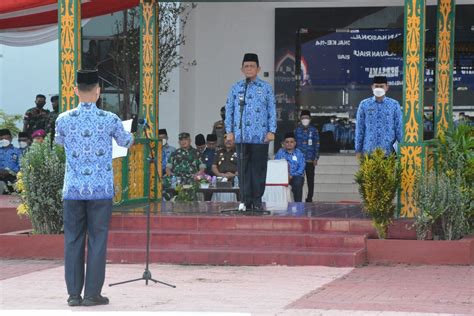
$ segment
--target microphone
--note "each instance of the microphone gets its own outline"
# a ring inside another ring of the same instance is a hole
[[[151,128],[150,127],[147,122],[146,119],[142,118],[138,120],[138,124],[142,126],[143,128],[147,129]]]

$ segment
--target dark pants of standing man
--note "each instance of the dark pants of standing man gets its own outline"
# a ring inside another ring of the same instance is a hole
[[[304,176],[293,176],[290,181],[289,183],[291,186],[294,199],[295,202],[302,202],[302,197],[304,180]]]
[[[305,171],[306,176],[307,180],[308,191],[307,194],[306,202],[312,202],[314,190],[314,189],[315,167],[312,161],[310,162],[306,162]]]
[[[105,277],[106,255],[108,231],[112,210],[112,200],[64,200],[64,211],[63,215],[64,221],[65,249],[65,277],[68,293],[70,295],[80,295],[84,286],[85,241],[87,232],[88,237],[87,252],[87,270],[85,276],[85,280],[84,297],[100,296]]]
[[[261,199],[264,193],[265,189],[268,155],[268,144],[242,144],[243,155],[241,156],[241,144],[236,144],[238,156],[239,187],[242,191],[243,188],[243,201],[247,207],[261,208],[262,204],[262,200]],[[242,168],[240,168],[241,158],[242,157]]]

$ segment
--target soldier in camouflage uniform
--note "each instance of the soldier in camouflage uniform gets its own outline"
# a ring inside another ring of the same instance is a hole
[[[199,170],[199,166],[201,163],[198,151],[191,146],[191,142],[189,133],[179,133],[179,140],[180,148],[173,152],[170,158],[169,162],[172,168],[172,172],[177,178],[181,180],[181,184],[190,184],[194,181],[193,177]]]
[[[49,115],[50,111],[43,109],[43,108],[46,103],[46,98],[44,95],[38,94],[35,99],[36,107],[28,109],[24,116],[24,123],[23,132],[26,132],[30,136],[35,131],[41,129],[46,129],[48,122]]]
[[[223,106],[220,110],[220,112],[221,120],[215,122],[213,126],[212,133],[210,134],[216,134],[217,136],[217,150],[225,148],[224,147],[224,135],[226,131],[225,130],[225,106]]]
[[[49,113],[48,120],[45,131],[49,134],[50,132],[52,137],[54,137],[55,131],[55,124],[56,120],[59,115],[59,98],[56,94],[55,96],[52,96],[50,100],[52,105],[53,111]]]

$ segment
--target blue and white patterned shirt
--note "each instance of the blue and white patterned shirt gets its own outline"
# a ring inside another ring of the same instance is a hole
[[[243,130],[243,141],[239,125],[240,119],[240,98],[244,98],[245,86],[245,80],[242,80],[233,85],[227,99],[225,121],[226,133],[234,133],[236,143],[263,144],[266,134],[269,132],[275,133],[277,128],[276,119],[276,115],[275,100],[273,90],[270,84],[258,78],[250,82],[248,86],[245,98],[245,104],[243,112],[242,128]]]
[[[377,148],[381,148],[385,151],[387,155],[393,152],[393,145],[397,140],[400,144],[402,140],[402,114],[399,102],[386,96],[381,102],[377,102],[374,96],[361,101],[357,111],[356,131],[355,140],[355,151],[358,153],[370,153]]]
[[[311,125],[306,128],[300,123],[299,126],[294,130],[296,141],[296,147],[302,151],[305,157],[306,161],[313,161],[319,159],[320,137],[317,128]]]
[[[8,169],[16,173],[20,170],[20,159],[22,155],[21,151],[17,148],[11,144],[8,146],[0,148],[0,170],[3,170]]]
[[[275,160],[286,159],[290,167],[290,176],[302,176],[305,170],[305,166],[306,164],[304,154],[297,147],[293,152],[289,152],[283,148],[282,149],[281,147],[275,156]]]
[[[116,140],[118,146],[129,147],[133,144],[133,138],[131,133],[125,131],[122,123],[118,116],[112,113],[98,109],[95,103],[80,103],[78,107],[60,114],[56,121],[55,142],[64,146],[66,154],[66,168],[63,191],[63,200],[88,200],[113,199],[114,193],[112,159],[112,138]]]

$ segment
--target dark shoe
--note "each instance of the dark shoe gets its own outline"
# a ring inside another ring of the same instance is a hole
[[[253,208],[253,210],[258,211],[263,211],[264,209],[263,204],[261,203],[254,203]]]
[[[105,305],[109,304],[109,299],[106,297],[100,295],[96,295],[98,296],[87,297],[86,296],[82,302],[83,307],[84,306],[88,306]]]
[[[253,207],[252,203],[250,202],[246,203],[245,202],[246,211],[250,211]]]
[[[68,305],[71,306],[80,306],[82,302],[82,297],[79,295],[70,295],[67,301]]]
[[[312,203],[313,201],[311,197],[311,199],[307,198],[306,198],[305,202],[308,203]]]

